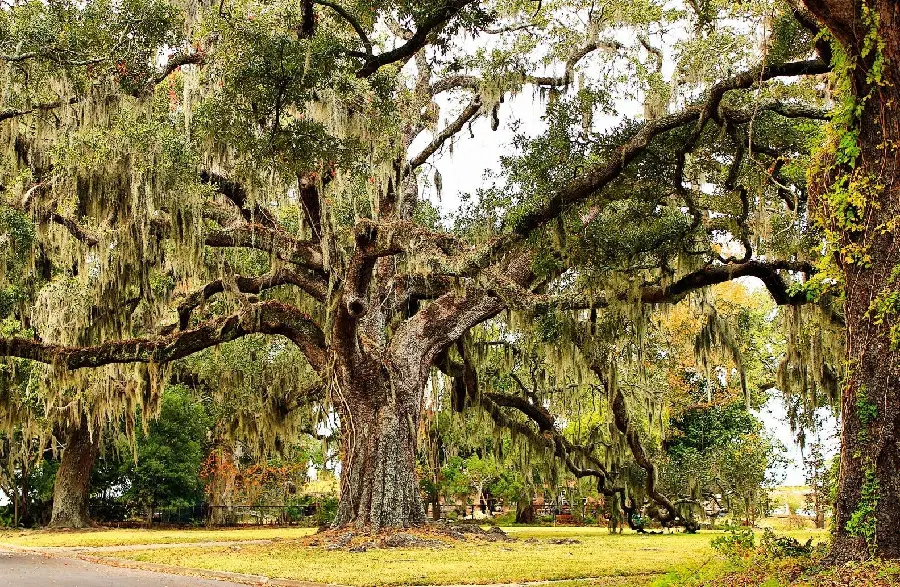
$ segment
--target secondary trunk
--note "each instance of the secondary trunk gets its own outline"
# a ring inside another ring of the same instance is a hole
[[[334,527],[352,525],[362,528],[409,527],[424,524],[425,518],[415,466],[416,440],[420,400],[415,390],[404,391],[404,382],[390,382],[383,380],[369,383],[364,389],[352,390],[344,395],[343,407],[340,411],[343,444],[342,451],[341,496]]]
[[[88,512],[89,485],[92,468],[99,451],[99,438],[95,433],[92,437],[85,422],[83,420],[80,426],[71,428],[68,432],[54,486],[53,506],[50,527],[57,528],[80,528],[89,527],[91,523]]]
[[[530,524],[535,521],[535,514],[532,500],[530,497],[526,499],[521,499],[517,502],[515,523]]]
[[[857,192],[864,204],[853,203],[843,218],[830,211],[841,233],[842,261],[846,292],[845,312],[850,377],[842,389],[842,442],[833,557],[838,562],[875,556],[900,559],[900,363],[897,349],[900,344],[900,328],[893,328],[900,319],[900,304],[895,300],[900,292],[900,180],[900,55],[900,5],[894,0],[870,0],[868,4],[875,18],[866,17],[864,2],[807,2],[810,9],[817,13],[857,60],[856,68],[851,72],[853,92],[863,110],[858,119],[858,156],[855,171],[845,170],[856,183],[847,190]],[[858,217],[857,226],[851,226],[853,212]],[[883,69],[873,66],[883,57]]]

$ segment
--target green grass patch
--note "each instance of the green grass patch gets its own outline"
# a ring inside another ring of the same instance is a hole
[[[360,553],[306,546],[300,541],[315,531],[309,528],[276,528],[157,530],[20,531],[0,533],[0,541],[25,546],[106,546],[211,542],[230,542],[266,539],[277,540],[270,544],[253,544],[155,549],[110,553],[106,556],[192,568],[238,572],[282,578],[365,587],[385,585],[431,585],[508,583],[553,580],[552,587],[664,587],[704,585],[738,569],[713,550],[709,542],[723,533],[711,530],[695,534],[640,535],[632,533],[612,535],[603,527],[537,527],[517,526],[504,529],[518,540],[511,542],[489,542],[477,540],[451,543],[447,548],[378,549]],[[801,530],[786,533],[802,541],[812,536],[816,541],[828,539],[825,531]],[[579,544],[550,544],[554,538],[578,539]]]
[[[479,541],[459,542],[442,549],[381,549],[358,553],[343,551],[328,551],[321,547],[307,547],[294,542],[219,548],[151,550],[116,554],[135,560],[195,568],[221,570],[290,579],[351,585],[363,587],[381,585],[476,584],[575,579],[595,579],[569,582],[570,587],[592,585],[643,585],[679,564],[699,565],[714,555],[710,545],[711,534],[638,535],[634,534],[610,535],[604,529],[522,528],[510,533],[523,540],[496,543]],[[541,539],[562,536],[578,539],[580,544],[551,544]],[[524,538],[537,538],[538,542],[526,542]]]
[[[295,539],[304,537],[314,533],[317,529],[296,527],[286,528],[272,528],[199,529],[156,530],[150,529],[97,529],[74,531],[33,530],[0,532],[0,542],[19,546],[42,547],[96,547],[153,544],[162,544],[273,539]]]

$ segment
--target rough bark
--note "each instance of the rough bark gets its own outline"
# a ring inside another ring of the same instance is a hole
[[[333,527],[353,526],[372,529],[412,527],[423,524],[426,519],[415,469],[416,442],[422,390],[403,381],[390,381],[382,374],[372,377],[365,377],[367,370],[358,373],[351,385],[344,386],[343,398],[339,399],[342,434],[342,456],[341,497]]]
[[[92,526],[88,511],[89,488],[91,472],[99,450],[99,436],[91,433],[83,419],[81,425],[71,428],[66,435],[66,440],[55,482],[51,522],[49,526],[53,528],[82,528]]]
[[[866,202],[859,229],[845,230],[841,236],[841,248],[860,247],[870,258],[870,262],[848,262],[845,254],[841,261],[846,291],[845,313],[850,376],[842,391],[841,463],[836,508],[836,530],[832,558],[837,562],[870,557],[900,558],[900,366],[897,349],[891,345],[891,328],[899,317],[895,313],[881,320],[875,307],[880,297],[900,291],[900,283],[893,273],[900,263],[900,235],[895,224],[900,212],[900,151],[896,149],[900,136],[900,5],[894,0],[869,0],[868,5],[878,16],[877,33],[885,61],[882,85],[873,84],[869,75],[877,51],[865,51],[864,42],[872,32],[863,17],[862,1],[834,0],[806,3],[858,62],[851,74],[852,91],[864,110],[858,118],[858,176],[870,179],[874,188],[865,191]]]

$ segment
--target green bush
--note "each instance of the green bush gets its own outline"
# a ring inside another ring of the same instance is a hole
[[[743,527],[733,524],[727,524],[725,528],[727,533],[714,539],[711,543],[712,547],[727,557],[731,560],[736,560],[746,558],[753,553],[755,546],[755,535],[752,529],[748,527]]]
[[[338,498],[330,496],[321,499],[319,502],[319,506],[316,511],[316,521],[320,526],[332,524],[336,516],[338,505]]]
[[[763,554],[770,558],[803,557],[807,557],[811,555],[814,549],[812,545],[812,538],[803,543],[792,537],[776,535],[770,528],[766,528],[763,535],[760,548]]]

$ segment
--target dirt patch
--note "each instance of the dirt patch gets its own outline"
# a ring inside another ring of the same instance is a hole
[[[328,550],[346,550],[350,552],[363,552],[379,548],[441,548],[449,546],[458,541],[479,540],[494,542],[515,540],[498,527],[483,528],[475,524],[450,524],[442,522],[416,528],[396,529],[388,529],[374,532],[363,529],[321,529],[317,534],[298,541],[302,545],[309,547],[319,547]]]
[[[302,545],[309,547],[317,547],[332,551],[337,550],[345,550],[349,552],[362,552],[382,548],[441,548],[449,546],[453,538],[443,531],[438,531],[430,527],[417,528],[382,530],[378,532],[367,531],[363,530],[330,529],[298,541]]]
[[[562,545],[581,544],[583,541],[571,538],[552,538],[547,540],[546,539],[546,543],[551,544]]]

